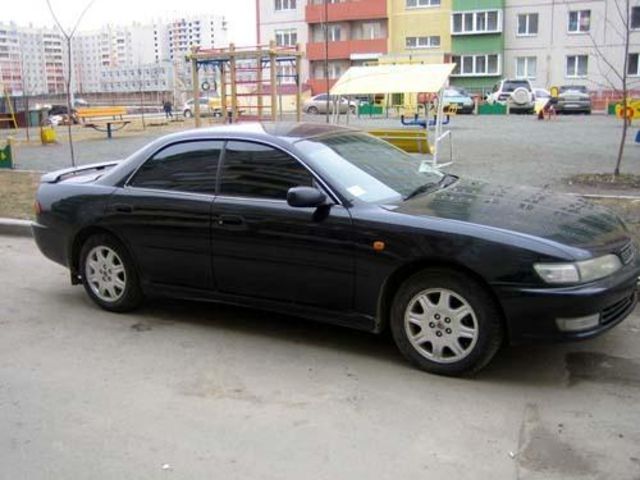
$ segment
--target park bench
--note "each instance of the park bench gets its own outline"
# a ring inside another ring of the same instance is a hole
[[[112,139],[112,132],[119,130],[125,127],[131,122],[122,118],[127,112],[126,107],[93,107],[78,109],[77,114],[82,121],[85,128],[92,128],[97,131],[106,132],[109,139]]]

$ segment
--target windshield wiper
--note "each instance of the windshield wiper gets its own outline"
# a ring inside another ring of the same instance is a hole
[[[406,196],[404,199],[406,201],[419,195],[431,192],[441,188],[444,188],[454,183],[458,180],[457,176],[449,174],[445,174],[437,183],[428,183],[418,187]]]

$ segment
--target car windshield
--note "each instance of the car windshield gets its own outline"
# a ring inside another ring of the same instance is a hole
[[[372,203],[389,203],[399,201],[408,197],[423,187],[437,186],[444,175],[438,171],[423,164],[420,159],[413,157],[384,141],[363,133],[347,133],[303,140],[295,144],[306,156],[312,167],[346,197]]]

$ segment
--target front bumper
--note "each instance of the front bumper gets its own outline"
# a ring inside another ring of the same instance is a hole
[[[512,344],[542,341],[568,341],[592,338],[614,327],[630,315],[638,305],[638,278],[640,274],[640,265],[634,265],[611,277],[585,285],[557,288],[535,288],[504,286],[495,288],[506,317],[509,339]],[[586,330],[574,332],[561,331],[556,324],[556,319],[584,317],[600,313],[600,320],[597,326]]]

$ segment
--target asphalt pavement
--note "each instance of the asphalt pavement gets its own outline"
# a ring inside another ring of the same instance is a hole
[[[531,115],[489,116],[457,115],[446,128],[452,131],[454,164],[446,170],[459,175],[510,185],[519,184],[551,188],[555,190],[577,192],[577,186],[566,184],[566,178],[579,173],[613,173],[620,136],[620,122],[610,115],[566,115],[541,122]],[[191,127],[192,121],[181,124],[173,124],[169,127],[149,127],[144,131],[125,130],[115,133],[113,139],[107,140],[105,135],[78,127],[77,137],[85,139],[77,142],[75,147],[77,163],[82,164],[125,158],[152,140],[173,131]],[[35,144],[18,146],[16,153],[16,168],[47,171],[70,166],[69,147],[62,136],[58,144],[46,146]],[[640,174],[640,145],[633,143],[636,127],[629,131],[622,173]],[[399,119],[371,119],[365,117],[351,120],[350,125],[360,128],[402,128]],[[304,121],[323,122],[325,117],[319,115],[304,115]],[[449,147],[446,142],[441,149],[442,161],[449,159]],[[620,193],[601,189],[597,193]],[[433,132],[430,137],[433,142]]]
[[[425,374],[406,365],[388,338],[237,307],[174,301],[152,301],[133,314],[110,314],[91,304],[81,287],[71,287],[67,271],[43,258],[30,238],[0,237],[0,480],[78,479],[402,479],[639,479],[640,467],[640,311],[603,337],[582,343],[508,348],[501,352],[490,366],[474,379],[452,379]]]

